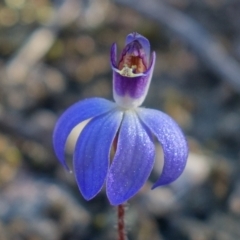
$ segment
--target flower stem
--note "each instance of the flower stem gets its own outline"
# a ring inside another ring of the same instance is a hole
[[[125,213],[125,208],[123,204],[119,204],[121,205],[118,205],[118,211],[117,209],[118,213],[117,211],[118,215],[118,240],[126,240],[125,225],[124,217]]]

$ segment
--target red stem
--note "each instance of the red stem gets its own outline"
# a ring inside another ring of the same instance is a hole
[[[125,212],[125,208],[123,204],[121,204],[117,206],[118,223],[118,240],[126,240],[125,225],[124,218]],[[118,135],[118,133],[114,139],[113,143],[113,147],[115,153],[117,148]]]
[[[122,205],[118,205],[118,240],[126,240],[125,227],[124,217],[125,211],[124,205],[120,204]]]

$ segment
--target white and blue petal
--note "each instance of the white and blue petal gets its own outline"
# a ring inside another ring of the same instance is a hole
[[[145,99],[150,85],[155,64],[156,59],[156,55],[153,51],[151,62],[149,68],[143,73],[135,74],[135,76],[125,76],[121,74],[117,68],[115,68],[113,63],[112,62],[113,78],[113,95],[114,99],[118,105],[123,107],[126,108],[133,108],[137,107],[141,105]],[[111,56],[113,61],[115,58],[116,45],[113,45],[112,50]]]
[[[110,60],[112,66],[113,74],[113,95],[114,99],[119,106],[126,108],[134,108],[140,106],[144,100],[148,91],[151,80],[156,58],[155,52],[153,52],[150,61],[150,46],[149,42],[146,38],[141,35],[136,33],[132,33],[127,36],[126,40],[126,44],[120,56],[120,60],[117,62],[117,48],[116,44],[113,44],[111,49]]]
[[[83,130],[77,142],[75,147],[74,158],[74,169],[77,182],[80,190],[83,196],[87,200],[92,199],[101,189],[104,183],[107,173],[110,161],[110,152],[113,141],[116,135],[122,120],[123,112],[118,110],[112,110],[111,112],[101,115],[92,119],[86,126]]]
[[[107,195],[109,200],[112,205],[117,205],[123,203],[136,194],[146,181],[150,174],[153,167],[155,154],[154,145],[144,126],[141,124],[135,111],[130,110],[126,110],[124,116],[118,137],[117,150],[107,176],[107,181],[106,185],[107,191]]]
[[[186,140],[181,130],[175,121],[170,117],[162,112],[156,110],[140,108],[138,110],[138,114],[140,118],[149,129],[156,137],[160,143],[162,147],[164,155],[164,164],[161,176],[153,186],[153,188],[163,185],[171,183],[179,177],[183,171],[185,167],[188,155],[188,148]]]
[[[65,161],[64,151],[67,139],[70,133],[75,126],[83,121],[88,119],[105,113],[111,110],[116,107],[116,104],[112,102],[102,98],[90,98],[76,103],[67,109],[61,116],[58,120],[55,126],[53,134],[53,145],[55,153],[59,160],[66,169],[69,169]]]

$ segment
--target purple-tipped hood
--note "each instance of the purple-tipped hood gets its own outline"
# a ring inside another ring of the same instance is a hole
[[[134,108],[140,106],[144,100],[148,91],[149,85],[151,81],[153,71],[155,63],[155,52],[153,52],[151,60],[150,59],[150,45],[148,40],[144,37],[136,33],[132,33],[127,36],[126,40],[126,44],[120,56],[120,60],[117,62],[117,48],[116,44],[113,44],[111,50],[111,63],[113,71],[113,92],[114,98],[117,104],[125,108]]]

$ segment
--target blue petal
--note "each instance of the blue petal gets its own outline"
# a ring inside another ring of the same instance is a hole
[[[149,58],[150,54],[150,44],[148,40],[148,39],[141,35],[135,32],[130,34],[126,37],[125,45],[129,44],[130,43],[135,40],[139,41],[142,46],[144,49],[145,55],[146,53],[147,58]],[[149,59],[148,60],[149,62]]]
[[[115,42],[113,45],[112,43],[110,54],[110,62],[113,69],[115,69],[115,71],[118,70],[117,63],[117,46]]]
[[[148,178],[153,167],[155,154],[154,145],[143,125],[140,122],[136,113],[130,110],[125,112],[122,124],[120,129],[116,153],[109,171],[107,178],[107,194],[111,204],[114,205],[118,205],[126,201],[138,192]]]
[[[94,197],[101,189],[104,183],[107,173],[108,167],[110,160],[110,152],[114,137],[115,137],[120,125],[122,120],[123,112],[121,111],[114,110],[110,112],[99,116],[92,119],[86,126],[83,130],[76,144],[74,156],[74,169],[77,182],[80,190],[84,198],[88,200]]]
[[[158,186],[168,184],[175,180],[180,176],[183,171],[185,167],[188,155],[188,148],[186,140],[181,130],[175,121],[170,117],[162,112],[155,110],[149,109],[145,109],[141,108],[138,112],[140,118],[157,138],[161,144],[163,149],[164,157],[164,164],[161,176],[153,186],[154,189]]]
[[[66,142],[69,135],[72,130],[75,126],[83,121],[88,119],[99,115],[111,110],[116,106],[115,103],[109,101],[105,99],[99,98],[90,98],[76,103],[67,109],[58,120],[55,127],[53,134],[53,145],[55,153],[59,160],[66,169],[69,169],[65,161],[64,152]]]

